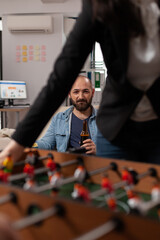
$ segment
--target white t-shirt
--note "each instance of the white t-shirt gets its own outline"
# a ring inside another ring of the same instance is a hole
[[[158,20],[160,16],[160,12],[159,8],[157,4],[154,0],[140,0],[142,1],[131,0],[140,7],[141,11],[142,19],[143,23],[146,33],[145,37],[143,36],[138,37],[131,39],[130,43],[129,54],[129,62],[128,67],[127,76],[132,85],[137,88],[144,91],[144,94],[141,100],[137,106],[131,117],[132,120],[137,121],[146,121],[158,118],[148,98],[145,94],[145,91],[150,88],[156,79],[156,78],[160,76],[160,38]]]

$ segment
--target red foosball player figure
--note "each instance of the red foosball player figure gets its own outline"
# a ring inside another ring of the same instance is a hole
[[[156,182],[154,182],[153,185],[151,192],[151,197],[153,201],[159,201],[160,203],[160,183]],[[160,220],[160,208],[158,207],[157,213]]]
[[[55,161],[51,158],[48,158],[46,165],[47,169],[48,167],[50,171],[54,171],[56,169],[56,165]]]
[[[143,201],[140,196],[139,196],[134,192],[132,191],[128,191],[128,201],[127,202],[130,208],[133,209],[137,209],[135,208],[139,209],[139,208],[143,202]]]
[[[49,182],[50,180],[53,175],[55,170],[56,170],[57,166],[55,162],[52,157],[49,157],[47,160],[46,166],[49,170],[48,171]]]
[[[89,192],[87,188],[81,184],[77,183],[75,183],[74,187],[74,191],[72,192],[72,196],[74,199],[78,199],[82,200],[86,202],[89,202],[90,201]]]
[[[86,178],[87,174],[86,170],[83,165],[79,165],[75,171],[74,173],[74,177],[78,180],[77,181],[82,183]]]
[[[27,163],[28,164],[25,164],[23,171],[25,173],[31,178],[35,177],[34,176],[34,168],[31,164]]]
[[[134,182],[133,178],[131,174],[125,166],[122,171],[122,180],[126,182],[126,184],[128,185],[124,186],[124,190],[125,190],[129,200],[130,203],[131,201],[131,204],[134,202],[138,201],[139,197],[138,199],[137,196],[132,190],[134,183]]]
[[[122,171],[122,180],[127,182],[128,185],[130,185],[134,184],[133,178],[131,174],[125,166],[124,169]]]
[[[153,201],[155,201],[160,200],[160,184],[158,182],[154,182],[153,185],[151,192],[151,197]]]
[[[24,185],[23,184],[23,189],[28,190],[33,189],[36,185],[35,180],[34,182],[34,178],[29,178],[31,177],[25,179],[25,181],[26,181]]]
[[[60,187],[61,183],[62,175],[60,171],[56,171],[53,175],[49,177],[49,180],[52,186],[58,188]]]
[[[0,182],[8,183],[6,182],[8,182],[8,178],[10,175],[10,173],[8,173],[1,169],[0,172]]]
[[[29,164],[35,165],[37,163],[39,155],[38,151],[35,149],[30,149],[26,151],[27,155],[25,161],[27,163],[31,163]]]
[[[106,189],[108,193],[110,193],[114,191],[113,186],[109,179],[107,175],[105,175],[102,177],[101,186],[102,188]]]
[[[114,211],[116,210],[117,206],[116,200],[114,194],[114,189],[112,184],[109,179],[107,175],[106,174],[102,177],[101,186],[102,188],[106,189],[107,194],[106,197],[106,202],[109,208]]]
[[[110,195],[107,195],[106,200],[108,207],[113,211],[115,211],[117,209],[117,205],[115,197],[111,194],[112,195],[108,194]]]
[[[130,189],[126,190],[126,191],[128,199],[132,199],[132,198],[136,197],[136,196],[135,192]]]

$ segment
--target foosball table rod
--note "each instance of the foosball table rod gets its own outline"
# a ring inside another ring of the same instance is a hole
[[[74,240],[96,240],[112,232],[112,231],[116,231],[117,230],[122,231],[123,229],[123,224],[121,220],[117,218],[114,218],[110,220],[106,223],[105,223],[102,225],[90,231],[85,234],[80,236],[80,237],[75,238]]]
[[[118,170],[117,164],[116,164],[113,162],[108,165],[109,166],[104,167],[94,170],[87,172],[85,168],[81,170],[79,170],[79,167],[76,169],[73,176],[63,179],[64,178],[60,178],[55,184],[49,183],[39,187],[35,187],[34,190],[36,193],[40,193],[47,190],[51,190],[54,187],[59,188],[64,185],[67,184],[72,183],[76,181],[80,182],[81,183],[90,177],[97,174],[103,173],[109,170],[112,170],[118,172],[117,168]],[[82,158],[80,162],[79,160],[79,164],[82,164],[83,167],[83,162]]]
[[[19,220],[18,220],[12,224],[12,227],[16,230],[21,230],[30,226],[38,223],[47,219],[56,215],[57,216],[63,217],[65,213],[63,206],[59,204],[55,204],[55,206],[51,208],[49,208],[33,215],[29,216],[26,217]]]

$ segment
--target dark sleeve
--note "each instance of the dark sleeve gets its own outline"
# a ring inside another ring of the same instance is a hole
[[[34,142],[53,114],[62,103],[67,95],[71,87],[83,66],[84,63],[89,53],[91,52],[93,44],[95,41],[95,36],[96,34],[95,27],[92,20],[92,11],[91,7],[90,0],[84,0],[81,14],[80,14],[76,23],[62,50],[62,51],[55,63],[54,68],[50,75],[47,83],[45,87],[40,92],[30,110],[23,121],[19,123],[18,127],[12,137],[16,141],[20,144],[24,146],[31,147]]]

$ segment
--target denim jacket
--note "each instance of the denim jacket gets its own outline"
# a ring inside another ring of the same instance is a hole
[[[36,141],[38,148],[43,149],[52,150],[56,148],[58,152],[65,152],[67,149],[69,142],[71,127],[71,122],[72,112],[74,107],[72,105],[71,107],[66,110],[66,111],[59,113],[52,117],[51,123],[45,135],[40,139]],[[91,138],[94,143],[96,143],[96,136],[97,132],[96,119],[97,110],[96,110],[93,108],[91,117],[89,118],[88,125],[90,133]]]

